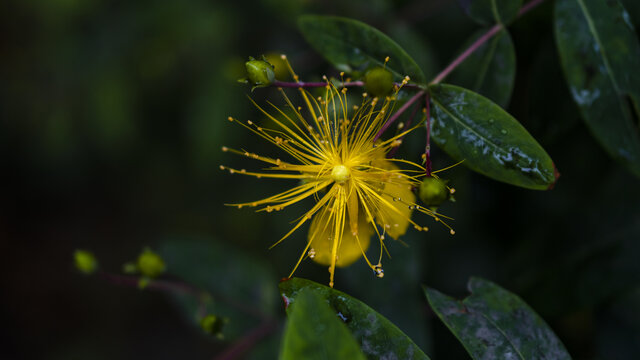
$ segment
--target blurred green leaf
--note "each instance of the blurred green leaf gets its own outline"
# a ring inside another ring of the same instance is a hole
[[[315,359],[365,359],[364,355],[350,333],[348,329],[330,308],[327,303],[326,299],[321,298],[319,294],[308,288],[299,290],[295,303],[287,308],[288,320],[283,339],[283,346],[280,356],[280,360]]]
[[[546,190],[553,186],[557,178],[554,164],[547,153],[519,122],[497,105],[481,95],[457,86],[438,84],[429,87],[433,106],[432,132],[435,143],[456,160],[464,160],[464,164],[473,170],[494,179],[525,188],[540,190]]]
[[[506,30],[502,30],[489,41],[483,44],[462,63],[455,69],[450,78],[450,83],[475,91],[490,99],[503,107],[507,105],[511,96],[515,80],[516,66],[515,49],[509,34]],[[485,31],[479,31],[471,37],[463,47],[465,49],[482,35]]]
[[[203,316],[209,313],[228,320],[222,332],[226,338],[234,338],[242,335],[259,324],[266,318],[273,316],[276,308],[277,295],[274,285],[278,279],[266,264],[221,242],[207,238],[182,237],[166,241],[159,246],[159,252],[165,261],[167,274],[178,277],[188,284],[206,292],[195,296],[190,294],[174,295],[177,302],[189,320],[198,327]]]
[[[640,45],[629,16],[618,1],[584,0],[558,0],[555,6],[555,32],[558,49],[566,78],[574,100],[580,109],[583,118],[594,136],[609,153],[638,176],[640,176],[640,136],[637,126],[640,110],[640,59]]]
[[[388,320],[363,303],[341,292],[305,279],[293,278],[280,283],[279,288],[287,306],[297,301],[298,295],[303,288],[311,291],[327,301],[332,308],[345,323],[359,344],[362,350],[369,359],[391,358],[404,359],[430,359],[406,335]]]
[[[515,19],[523,3],[523,0],[460,0],[461,4],[469,16],[478,23],[484,25],[492,25],[496,23],[508,24]]]
[[[412,81],[425,84],[426,80],[422,71],[411,57],[393,40],[378,30],[362,22],[347,18],[327,16],[306,15],[299,18],[298,24],[303,35],[313,48],[335,66],[338,70],[353,73],[354,71],[361,72],[376,66],[383,66],[385,58],[389,55],[390,59],[386,66],[394,75],[395,80],[399,80],[408,75]]]
[[[425,288],[425,293],[432,308],[438,316],[459,340],[473,359],[571,359],[564,346],[544,321],[523,301],[516,295],[489,281],[478,278],[470,278],[468,285],[471,295],[461,301],[445,295],[433,289]]]

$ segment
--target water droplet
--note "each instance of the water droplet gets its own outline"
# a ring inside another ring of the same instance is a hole
[[[375,276],[379,278],[383,278],[384,276],[384,270],[383,270],[381,265],[375,265],[373,271],[374,269],[374,272]]]
[[[501,132],[503,135],[507,134],[507,130],[503,129],[502,128]]]

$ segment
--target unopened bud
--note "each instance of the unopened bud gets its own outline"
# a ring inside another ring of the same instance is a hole
[[[165,264],[162,258],[157,254],[149,249],[145,249],[139,256],[137,260],[137,267],[139,272],[144,276],[150,278],[154,278],[160,275],[165,271]]]
[[[74,261],[76,269],[77,269],[84,274],[88,275],[92,274],[96,271],[98,267],[98,263],[95,257],[92,252],[81,250],[76,250],[74,253]]]
[[[445,182],[440,179],[433,177],[429,176],[424,179],[420,186],[419,191],[419,196],[424,204],[430,207],[438,207],[445,201],[449,198],[450,193],[446,186]]]
[[[377,67],[370,70],[366,73],[364,79],[365,87],[366,91],[373,95],[374,97],[378,97],[383,98],[391,92],[393,88],[393,75],[390,71],[386,69],[381,67]]]
[[[265,60],[257,60],[253,58],[249,58],[251,59],[245,63],[247,73],[248,81],[254,88],[268,86],[272,84],[275,80],[274,66]]]

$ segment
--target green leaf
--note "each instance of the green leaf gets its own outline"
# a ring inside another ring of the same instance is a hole
[[[436,144],[457,161],[464,160],[464,164],[475,171],[497,180],[529,189],[546,190],[553,186],[558,176],[551,158],[522,125],[504,110],[488,99],[476,93],[453,85],[438,84],[429,86],[433,108],[432,135]]]
[[[574,99],[580,109],[583,118],[594,136],[607,151],[636,175],[640,177],[640,135],[638,128],[640,101],[640,45],[628,14],[617,0],[612,1],[592,0],[558,0],[555,6],[555,30],[556,40],[565,76]]]
[[[516,66],[515,50],[509,33],[503,29],[488,42],[482,45],[454,70],[450,78],[450,83],[475,91],[492,100],[502,107],[507,105],[511,96],[515,80]],[[479,31],[471,37],[464,47],[466,49],[486,31]]]
[[[296,302],[301,289],[307,289],[315,293],[328,302],[331,307],[345,323],[360,346],[365,355],[370,359],[390,358],[405,359],[429,359],[417,345],[400,330],[388,320],[363,303],[341,292],[305,279],[294,278],[281,282],[279,286],[282,295],[287,307]]]
[[[320,360],[339,359],[366,359],[346,326],[330,308],[326,300],[311,289],[302,289],[298,294],[295,303],[287,308],[288,320],[283,339],[283,343],[280,360],[316,359]]]
[[[391,57],[385,67],[394,74],[395,80],[399,80],[408,75],[413,82],[424,84],[426,80],[422,71],[411,57],[394,41],[378,30],[362,22],[347,18],[327,16],[306,15],[299,18],[298,22],[300,30],[305,38],[315,50],[323,56],[339,70],[349,73],[361,73],[375,66],[382,66],[386,57]]]
[[[425,288],[425,293],[432,308],[438,316],[459,340],[473,359],[520,359],[524,360],[543,359],[551,359],[555,360],[571,358],[561,342],[545,322],[523,301],[516,295],[489,281],[478,278],[470,278],[468,285],[471,295],[461,301],[445,295],[433,289]]]
[[[478,23],[484,25],[492,25],[496,23],[508,24],[516,18],[524,0],[460,0],[461,4],[469,16]]]

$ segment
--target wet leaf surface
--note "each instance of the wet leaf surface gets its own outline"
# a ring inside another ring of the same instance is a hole
[[[362,22],[346,18],[327,16],[306,15],[299,18],[298,24],[303,35],[313,48],[330,62],[339,70],[355,75],[360,74],[373,67],[383,66],[385,58],[389,55],[390,59],[386,66],[394,75],[396,82],[408,75],[413,82],[425,84],[426,80],[422,71],[411,57],[393,40],[378,30]]]
[[[584,0],[561,0],[556,2],[555,15],[555,34],[561,61],[567,82],[574,99],[580,110],[583,118],[594,136],[610,155],[622,163],[636,175],[640,177],[640,132],[638,131],[640,106],[640,72],[634,69],[640,69],[640,45],[628,13],[623,8],[618,1]]]
[[[425,293],[432,308],[438,316],[459,340],[473,359],[520,359],[524,360],[541,359],[557,360],[571,358],[564,346],[544,321],[525,303],[519,297],[491,282],[478,278],[471,278],[467,286],[472,295],[460,301],[429,288],[425,288]]]
[[[344,359],[364,360],[365,358],[358,345],[345,325],[319,294],[310,289],[302,289],[298,293],[295,303],[287,308],[288,320],[283,339],[283,345],[279,360],[291,360],[304,359],[317,360]]]
[[[339,291],[305,279],[293,278],[280,283],[279,287],[286,305],[290,306],[296,301],[301,290],[306,289],[315,293],[325,300],[344,322],[351,332],[353,336],[360,345],[362,352],[370,359],[430,359],[404,333],[388,320],[365,304]]]
[[[491,178],[521,187],[538,190],[546,190],[553,186],[558,175],[551,159],[547,153],[520,123],[499,106],[483,96],[466,89],[452,85],[440,84],[430,86],[429,90],[433,104],[432,115],[432,135],[436,144],[455,160],[459,161],[464,160],[464,165]]]

